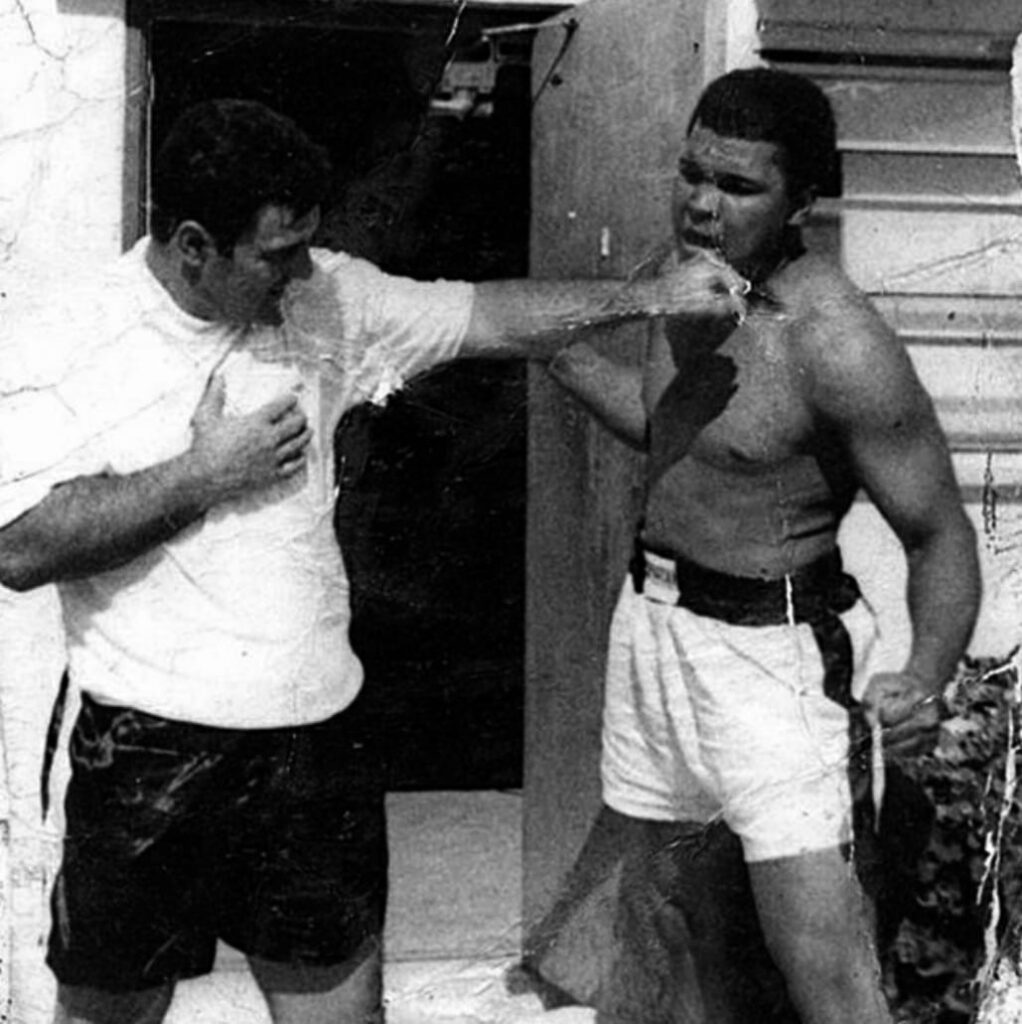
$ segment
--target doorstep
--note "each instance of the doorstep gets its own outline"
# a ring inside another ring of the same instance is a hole
[[[504,984],[504,974],[516,961],[521,939],[521,796],[515,791],[449,791],[388,794],[388,816],[391,851],[391,890],[384,975],[387,1024],[592,1024],[594,1011],[573,1007],[545,1013],[535,994],[509,995]],[[222,946],[214,974],[179,985],[166,1024],[270,1024],[266,1008],[241,956]]]

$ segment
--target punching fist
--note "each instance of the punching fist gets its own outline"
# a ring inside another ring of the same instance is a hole
[[[660,313],[666,317],[680,316],[716,317],[741,319],[746,313],[745,296],[750,292],[750,283],[716,255],[700,250],[687,259],[666,271],[657,279]]]

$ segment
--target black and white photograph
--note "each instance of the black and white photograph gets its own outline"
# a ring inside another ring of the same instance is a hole
[[[1022,9],[1017,0],[174,0],[0,0],[0,1024],[1022,1024]]]

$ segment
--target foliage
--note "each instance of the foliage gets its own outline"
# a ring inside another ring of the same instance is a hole
[[[985,965],[996,954],[986,946],[1001,941],[1022,894],[1022,809],[1013,778],[1019,764],[1020,662],[1015,655],[1002,662],[966,662],[945,697],[950,717],[942,724],[939,745],[932,755],[903,766],[906,774],[926,791],[936,812],[929,841],[917,863],[909,900],[882,957],[886,990],[899,1021],[915,1024],[966,1024],[975,1012]]]

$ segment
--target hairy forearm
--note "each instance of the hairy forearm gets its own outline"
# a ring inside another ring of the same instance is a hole
[[[311,432],[294,394],[285,394],[244,415],[224,418],[225,383],[216,373],[210,379],[190,422],[192,437],[190,447],[179,456],[132,474],[104,474],[75,478],[52,489],[39,504],[0,530],[0,583],[16,590],[27,590],[51,582],[82,577],[114,568],[130,561],[168,539],[224,500],[288,480],[304,469]]]
[[[52,582],[83,577],[122,565],[167,540],[198,518],[216,501],[210,487],[194,469],[193,460],[186,454],[139,472],[125,475],[101,475],[77,478],[54,488],[37,506],[0,531],[0,583],[21,592]]]
[[[908,549],[908,602],[913,634],[912,647],[906,670],[935,690],[941,688],[953,675],[970,639],[978,609],[981,589],[975,533],[963,512],[959,511],[919,543]]]
[[[538,280],[483,282],[477,285],[476,302],[469,330],[469,344],[475,354],[517,356],[549,361],[575,333],[589,327],[625,322],[653,315],[662,304],[659,282],[644,280],[629,283],[605,280],[563,282]]]
[[[587,344],[581,342],[563,349],[547,364],[550,375],[603,424],[622,440],[637,448],[645,448],[647,439],[647,419],[642,397],[642,375],[638,368],[620,366],[602,356]]]

